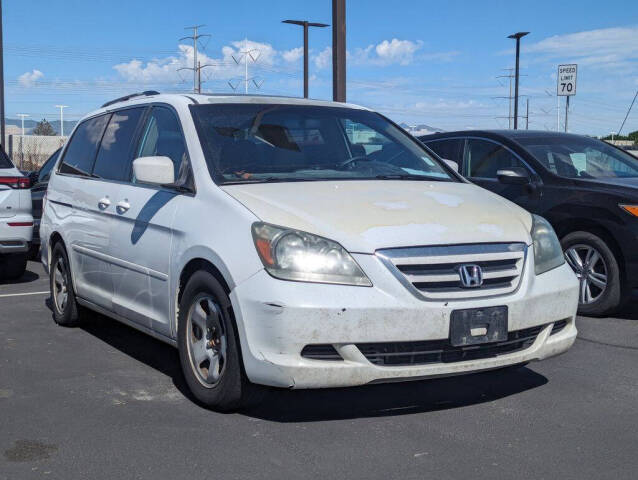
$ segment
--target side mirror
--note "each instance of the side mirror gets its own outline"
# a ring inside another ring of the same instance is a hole
[[[137,182],[158,185],[165,185],[175,183],[174,166],[172,161],[169,157],[163,156],[150,156],[146,157],[139,157],[133,161],[133,171]]]
[[[448,166],[449,167],[458,173],[459,171],[459,166],[457,162],[447,159],[443,159],[443,160]]]
[[[497,177],[499,181],[504,184],[519,185],[525,185],[531,183],[531,179],[529,173],[526,168],[520,167],[511,167],[506,169],[501,169],[497,171]]]

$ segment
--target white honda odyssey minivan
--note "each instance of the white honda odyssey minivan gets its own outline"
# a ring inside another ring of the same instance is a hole
[[[51,174],[41,226],[42,262],[49,271],[55,321],[63,326],[77,325],[87,309],[105,314],[177,347],[185,379],[198,401],[222,411],[239,407],[253,394],[256,384],[288,388],[339,387],[444,376],[495,369],[544,359],[566,351],[575,341],[578,283],[548,222],[463,179],[429,150],[382,115],[354,105],[276,97],[163,94],[146,92],[111,101],[79,122]]]

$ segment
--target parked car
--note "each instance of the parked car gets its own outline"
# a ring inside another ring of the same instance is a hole
[[[579,312],[586,315],[603,315],[612,313],[638,291],[638,160],[620,149],[599,140],[572,134],[539,131],[507,130],[503,131],[472,131],[450,132],[419,137],[425,144],[439,155],[458,164],[461,173],[474,183],[505,197],[531,212],[543,216],[551,223],[561,240],[565,256],[580,281]]]
[[[34,222],[33,233],[33,237],[29,255],[32,260],[37,258],[40,250],[40,242],[39,229],[42,213],[43,197],[45,196],[51,171],[56,162],[61,149],[58,149],[49,157],[38,171],[30,172],[29,177],[31,182],[32,212]]]
[[[20,277],[24,274],[27,264],[27,256],[32,238],[33,220],[31,212],[30,181],[15,167],[2,148],[0,146],[0,278],[9,279],[15,279]]]
[[[231,409],[245,402],[256,384],[288,388],[338,387],[434,377],[499,368],[546,358],[566,351],[575,340],[578,282],[564,260],[557,238],[548,222],[464,180],[404,131],[377,113],[352,105],[287,98],[240,96],[164,95],[148,92],[110,102],[79,122],[51,174],[41,225],[42,261],[49,272],[55,322],[66,326],[78,324],[81,306],[101,312],[178,347],[185,380],[197,399],[217,409]]]

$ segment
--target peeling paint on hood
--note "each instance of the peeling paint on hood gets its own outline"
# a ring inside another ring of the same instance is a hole
[[[314,182],[266,183],[221,186],[225,191],[244,205],[263,221],[320,235],[338,242],[351,252],[370,253],[382,248],[429,245],[498,242],[530,242],[531,215],[520,207],[488,191],[469,183],[411,181],[319,181]]]

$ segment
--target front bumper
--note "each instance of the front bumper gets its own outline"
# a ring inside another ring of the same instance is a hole
[[[0,254],[8,254],[25,252],[29,250],[29,245],[32,239],[33,227],[33,217],[29,214],[20,214],[7,218],[0,218]]]
[[[480,371],[547,358],[565,352],[576,339],[575,318],[578,300],[578,284],[574,274],[566,264],[539,276],[534,276],[533,255],[528,256],[520,286],[513,294],[496,298],[443,302],[421,300],[412,295],[374,255],[357,254],[353,256],[373,282],[374,287],[358,287],[281,281],[271,277],[263,270],[236,287],[230,294],[240,336],[244,365],[248,378],[255,383],[292,388],[340,387],[399,380],[412,380]],[[404,342],[447,339],[449,335],[449,320],[451,312],[456,309],[493,306],[507,304],[509,313],[508,328],[510,332],[544,325],[531,345],[522,350],[489,358],[448,363],[413,364],[405,366],[381,366],[371,363],[355,344],[373,342]],[[316,360],[302,357],[301,352],[305,345],[331,344],[342,357],[342,361]],[[568,324],[559,332],[550,336],[553,323],[564,319]]]

